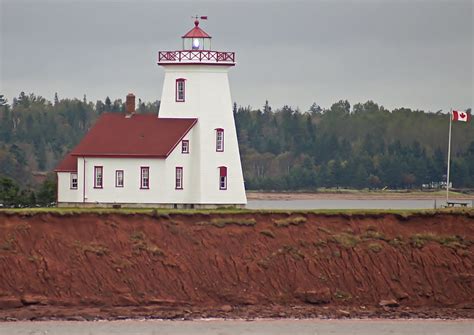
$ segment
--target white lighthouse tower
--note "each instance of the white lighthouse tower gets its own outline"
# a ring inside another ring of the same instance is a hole
[[[235,52],[217,51],[211,49],[211,37],[199,27],[199,21],[196,17],[194,27],[189,32],[182,36],[182,49],[173,51],[160,51],[158,57],[158,64],[164,68],[165,74],[159,114],[159,118],[196,118],[197,122],[190,134],[189,145],[189,152],[192,153],[191,171],[187,170],[193,192],[190,196],[192,202],[203,207],[217,205],[232,205],[243,206],[247,202],[246,198],[240,157],[228,78],[228,70],[235,65]]]

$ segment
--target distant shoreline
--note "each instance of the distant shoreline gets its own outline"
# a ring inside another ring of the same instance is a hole
[[[366,191],[344,190],[337,191],[330,190],[332,191],[314,192],[273,192],[247,191],[247,199],[250,200],[408,200],[445,200],[446,196],[444,191],[427,192],[419,191]],[[451,199],[462,200],[474,200],[474,194],[465,194],[457,192],[453,192],[449,194]]]

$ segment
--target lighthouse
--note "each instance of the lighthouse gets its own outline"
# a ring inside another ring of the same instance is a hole
[[[76,147],[63,159],[55,170],[58,178],[58,206],[106,207],[110,206],[184,208],[242,207],[247,203],[244,185],[227,71],[235,65],[235,52],[211,50],[211,36],[202,30],[196,17],[193,28],[182,37],[181,50],[159,51],[158,63],[164,70],[165,74],[159,115],[141,114],[135,112],[135,94],[129,93],[126,97],[126,113],[104,113]]]
[[[218,51],[211,48],[212,37],[201,28],[198,18],[194,22],[194,27],[181,37],[181,49],[172,51],[160,51],[158,55],[158,65],[162,67],[165,71],[159,118],[194,118],[198,120],[194,127],[190,144],[190,149],[196,156],[192,163],[192,176],[195,182],[193,186],[196,198],[200,204],[223,204],[242,205],[246,204],[246,198],[231,96],[228,77],[229,70],[235,66],[235,53],[228,51]]]

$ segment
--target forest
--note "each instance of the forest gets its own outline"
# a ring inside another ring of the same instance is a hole
[[[321,108],[316,102],[306,110],[285,106],[273,109],[267,100],[259,109],[240,106],[235,102],[233,107],[246,186],[247,190],[275,190],[279,191],[296,190],[314,191],[319,188],[388,189],[409,189],[438,184],[446,180],[449,117],[441,111],[434,113],[404,108],[389,110],[372,101],[351,105],[347,100],[336,101],[330,108]],[[86,96],[81,99],[60,99],[56,93],[52,102],[38,95],[21,93],[10,103],[0,94],[0,203],[6,205],[20,203],[24,206],[37,204],[46,205],[55,201],[55,179],[52,171],[60,159],[77,144],[101,114],[107,112],[120,113],[125,111],[124,100],[107,98],[94,102],[88,101]],[[474,188],[474,123],[453,122],[451,176],[453,187],[463,189]],[[138,100],[137,113],[159,113],[160,101],[146,102]]]

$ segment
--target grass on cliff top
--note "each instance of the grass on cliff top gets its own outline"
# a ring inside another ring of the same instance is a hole
[[[293,210],[283,209],[279,210],[226,208],[214,209],[185,209],[123,208],[118,209],[108,208],[66,208],[49,207],[45,208],[14,208],[0,209],[0,214],[5,213],[13,213],[29,215],[48,213],[61,215],[78,214],[121,214],[125,215],[142,214],[160,217],[165,217],[170,214],[192,215],[197,214],[285,214],[296,214],[347,215],[370,215],[391,214],[400,215],[407,218],[411,215],[433,215],[439,213],[449,213],[460,214],[464,213],[474,215],[474,208],[468,208],[420,209],[328,209],[302,210]]]

